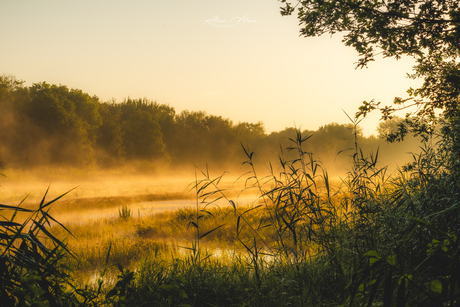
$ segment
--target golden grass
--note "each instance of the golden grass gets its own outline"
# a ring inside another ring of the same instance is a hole
[[[196,208],[191,207],[165,211],[139,217],[135,211],[132,218],[107,217],[92,219],[80,223],[76,222],[65,222],[65,227],[74,235],[72,236],[56,225],[51,228],[54,235],[68,243],[69,248],[75,253],[77,259],[69,259],[69,263],[75,270],[74,277],[88,283],[95,275],[106,267],[106,257],[110,248],[110,254],[108,264],[120,264],[124,267],[134,270],[146,259],[155,255],[156,258],[169,262],[190,252],[189,248],[196,242],[196,238],[217,227],[222,226],[200,239],[200,246],[203,250],[220,257],[228,252],[242,252],[242,246],[236,239],[236,226],[237,216],[233,208],[228,206],[216,206],[206,208],[210,214],[199,211],[202,216],[199,220],[199,234],[190,222],[196,222]],[[245,222],[249,223],[253,229],[257,228],[262,217],[267,217],[267,207],[263,206],[245,215]],[[276,247],[277,238],[271,227],[258,230],[258,235],[268,244]],[[102,201],[102,206],[115,207],[122,202],[112,203],[105,198],[91,199],[82,207],[89,208],[93,205],[97,206],[97,200]],[[247,224],[240,236],[242,240],[250,240],[254,234]],[[246,204],[238,207],[239,212],[244,212],[249,209],[254,208],[254,204]],[[69,209],[67,214],[72,215],[74,209]],[[123,198],[116,198],[113,200],[126,200]],[[115,268],[112,273],[116,273]]]
[[[198,233],[191,222],[196,222],[197,212],[195,189],[183,184],[184,180],[175,181],[170,179],[177,184],[167,192],[159,182],[150,189],[137,187],[136,192],[143,191],[154,193],[117,195],[110,195],[87,197],[71,194],[65,196],[51,206],[50,214],[74,235],[71,236],[55,224],[51,227],[53,234],[60,239],[64,239],[77,258],[68,260],[69,265],[74,268],[74,277],[83,281],[91,280],[109,264],[120,263],[123,267],[135,270],[143,260],[153,255],[168,262],[190,252],[189,249],[198,237],[219,226],[219,228],[200,239],[200,248],[222,256],[228,251],[241,251],[242,245],[237,241],[236,232],[237,216],[226,199],[217,202],[218,206],[199,203],[198,210],[204,210],[210,213],[199,211],[200,216]],[[248,189],[240,196],[243,182],[236,183],[232,178],[220,182],[219,187],[226,197],[235,201],[238,205],[239,212],[242,213],[256,205],[264,206],[245,215],[245,222],[241,221],[240,227],[247,223],[240,235],[240,239],[248,241],[255,235],[254,230],[258,228],[262,217],[266,217],[269,204],[250,200],[257,189]],[[275,247],[277,238],[272,227],[256,230],[258,237]],[[131,211],[131,218],[118,218],[119,209],[125,207]],[[99,192],[82,192],[83,196],[103,194],[104,188],[93,188]],[[22,206],[34,209],[37,208],[37,200],[33,202],[25,203]],[[340,181],[334,180],[333,185],[338,188]],[[105,263],[110,248],[109,263]],[[146,183],[147,179],[143,177],[142,182]],[[51,194],[46,200],[53,199]],[[27,174],[20,174],[22,179]],[[56,190],[55,185],[52,190]]]
[[[139,263],[152,255],[168,261],[188,252],[197,235],[196,230],[190,222],[196,219],[196,208],[182,208],[174,210],[169,210],[139,217],[134,213],[132,218],[106,217],[91,219],[81,222],[70,220],[62,224],[71,232],[73,236],[69,235],[66,231],[57,225],[51,227],[52,234],[65,241],[76,256],[76,259],[69,258],[69,265],[74,268],[75,277],[87,281],[94,277],[95,273],[104,270],[107,254],[110,248],[109,264],[121,264],[124,268],[136,269]],[[200,234],[201,235],[223,223],[223,226],[201,239],[201,248],[218,251],[221,255],[222,251],[237,249],[235,233],[235,216],[230,207],[215,207],[207,208],[212,215],[206,214],[199,220]],[[97,201],[93,199],[83,206],[87,207],[94,202],[97,207]],[[70,216],[76,212],[71,209],[66,213]],[[103,202],[106,206],[116,207],[110,203]],[[81,216],[85,216],[84,212],[79,212]],[[256,222],[256,215],[252,218]]]

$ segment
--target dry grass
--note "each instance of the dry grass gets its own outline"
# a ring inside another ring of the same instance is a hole
[[[122,204],[135,204],[140,200],[156,200],[167,199],[176,196],[188,199],[187,195],[180,194],[168,195],[153,195],[130,197],[119,197],[64,201],[56,204],[59,209],[54,216],[69,217],[63,219],[68,221],[63,223],[73,236],[57,225],[51,228],[53,234],[67,243],[69,247],[77,256],[77,260],[69,259],[71,267],[75,269],[75,276],[83,280],[91,279],[94,274],[105,267],[107,254],[110,248],[110,254],[109,263],[117,263],[127,268],[135,269],[139,262],[153,254],[170,261],[180,255],[188,252],[187,250],[196,236],[196,230],[190,224],[196,214],[196,209],[191,207],[173,210],[159,211],[148,215],[144,210],[138,218],[138,212],[133,212],[131,218],[120,218],[117,213],[109,217],[101,217],[92,219],[80,220],[76,216],[84,217],[87,212],[91,213],[94,207],[101,207],[116,212]],[[214,228],[218,225],[224,225],[201,240],[203,248],[211,250],[231,250],[237,247],[235,233],[235,222],[236,218],[232,208],[227,206],[209,206],[206,210],[213,214],[204,216],[200,221],[200,225],[202,233]],[[255,224],[259,217],[255,214],[251,220]],[[86,208],[82,211],[77,211],[74,204],[79,204],[79,208]],[[242,209],[249,208],[245,205]],[[190,205],[194,202],[190,200]]]

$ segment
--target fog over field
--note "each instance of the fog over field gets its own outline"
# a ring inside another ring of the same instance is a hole
[[[266,133],[263,123],[234,122],[229,118],[209,114],[204,111],[183,111],[177,114],[173,107],[145,99],[126,99],[120,102],[112,101],[102,101],[97,97],[69,87],[41,82],[28,87],[16,77],[3,75],[0,79],[0,104],[2,108],[0,115],[0,166],[7,177],[2,178],[0,194],[3,202],[19,202],[28,194],[27,202],[40,200],[49,185],[49,198],[72,190],[64,199],[146,195],[154,195],[164,193],[186,193],[195,180],[195,174],[209,173],[211,178],[226,173],[226,177],[234,180],[249,170],[249,162],[255,167],[259,176],[278,175],[283,172],[283,161],[295,160],[298,153],[295,144],[301,140],[305,158],[318,164],[322,171],[327,171],[330,177],[340,181],[351,168],[351,160],[354,153],[376,156],[380,167],[388,166],[389,173],[412,159],[411,154],[420,151],[420,139],[408,135],[403,142],[387,143],[385,138],[397,130],[402,119],[396,117],[378,125],[378,136],[364,136],[361,126],[354,124],[326,123],[316,130],[303,130],[292,127],[279,131]]]
[[[460,302],[460,61],[460,2],[451,0],[269,1],[265,0],[177,1],[0,1],[0,27],[1,31],[0,70],[0,306],[246,306],[263,307],[296,306],[458,306]]]

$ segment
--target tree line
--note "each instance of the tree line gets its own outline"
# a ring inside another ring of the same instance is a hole
[[[24,86],[24,81],[4,75],[0,77],[0,166],[18,168],[31,167],[43,165],[71,165],[81,167],[115,167],[135,162],[142,167],[153,168],[162,166],[205,165],[224,168],[234,163],[244,161],[245,155],[242,146],[257,153],[260,162],[276,158],[281,148],[296,136],[296,129],[290,127],[278,132],[266,133],[262,122],[254,123],[240,122],[235,124],[230,119],[219,116],[210,115],[203,111],[183,111],[177,114],[173,107],[147,99],[124,99],[121,103],[114,100],[102,102],[97,96],[92,96],[77,89],[70,89],[66,86],[50,84],[45,82],[35,83],[30,87]],[[362,148],[371,148],[375,150],[380,146],[384,152],[387,146],[381,138],[392,126],[386,122],[379,125],[379,136],[364,137],[361,130],[350,124],[329,123],[314,131],[306,130],[301,133],[310,138],[308,142],[309,149],[327,164],[348,159],[346,149],[354,147],[355,135]],[[416,140],[409,144],[394,144],[392,149],[386,149],[386,153],[415,148]]]

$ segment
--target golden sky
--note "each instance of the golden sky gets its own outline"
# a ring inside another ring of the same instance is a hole
[[[380,59],[370,64],[368,69],[354,70],[358,55],[352,48],[343,46],[340,36],[312,38],[299,37],[299,27],[295,16],[282,17],[279,12],[280,2],[269,0],[125,1],[18,1],[2,0],[0,4],[0,74],[12,75],[26,81],[26,85],[43,81],[80,89],[105,101],[114,98],[119,102],[126,98],[146,98],[174,107],[177,113],[183,110],[201,110],[230,119],[234,122],[264,122],[267,133],[294,126],[314,130],[329,122],[349,123],[342,109],[352,116],[364,100],[375,99],[389,105],[395,96],[405,97],[405,92],[410,86],[415,87],[421,82],[407,79],[405,73],[410,73],[413,62],[409,59]],[[379,115],[375,114],[361,123],[366,135],[374,134]]]

